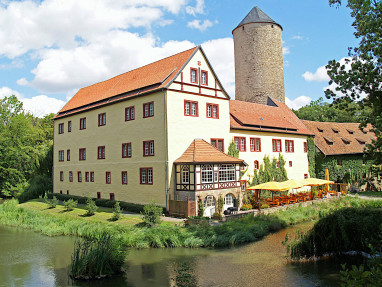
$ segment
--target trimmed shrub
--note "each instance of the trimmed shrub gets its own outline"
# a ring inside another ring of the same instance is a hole
[[[141,212],[143,222],[148,226],[151,227],[161,222],[160,217],[162,214],[163,209],[155,205],[155,201],[152,201],[152,203],[144,206],[144,208],[143,212]]]
[[[75,208],[77,207],[77,201],[72,200],[74,199],[70,199],[64,202],[64,206],[66,211],[71,211]]]
[[[87,202],[85,208],[87,211],[85,215],[87,216],[91,216],[95,214],[95,213],[98,209],[98,208],[93,200],[89,197],[87,200]]]

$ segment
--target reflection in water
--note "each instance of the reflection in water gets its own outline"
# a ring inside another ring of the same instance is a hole
[[[130,250],[127,257],[124,275],[101,281],[85,282],[73,282],[68,279],[68,268],[75,238],[67,237],[47,237],[30,231],[0,226],[0,286],[89,286],[93,287],[106,286],[196,286],[339,286],[339,279],[340,261],[325,261],[313,263],[297,264],[288,264],[284,256],[286,252],[281,243],[284,239],[287,232],[293,233],[296,228],[291,228],[273,234],[258,242],[235,248],[218,250],[177,248],[173,249],[160,249]],[[311,225],[302,225],[297,228],[306,228]]]

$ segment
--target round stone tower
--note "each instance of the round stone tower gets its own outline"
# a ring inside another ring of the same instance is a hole
[[[243,101],[266,104],[268,96],[282,102],[285,102],[282,42],[282,27],[268,16],[258,7],[254,7],[249,13],[232,32],[234,40],[235,70],[235,99]]]

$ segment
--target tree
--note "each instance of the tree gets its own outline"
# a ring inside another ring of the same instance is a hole
[[[239,158],[239,150],[236,149],[236,146],[234,141],[232,140],[230,144],[229,143],[228,152],[227,154],[233,157],[238,158]]]
[[[327,99],[333,99],[333,103],[345,106],[350,103],[357,102],[363,108],[370,108],[371,114],[363,119],[360,127],[364,128],[367,124],[371,124],[377,139],[367,146],[367,151],[372,158],[374,158],[376,164],[382,163],[382,88],[382,17],[382,0],[347,0],[347,6],[351,11],[351,16],[355,19],[352,25],[356,30],[354,34],[356,38],[360,40],[359,45],[353,48],[349,48],[349,55],[344,64],[331,59],[326,67],[330,80],[329,84],[335,84],[335,90],[327,89],[325,92]],[[329,4],[339,6],[342,4],[342,0],[329,0]]]

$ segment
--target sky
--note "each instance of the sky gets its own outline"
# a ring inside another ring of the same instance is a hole
[[[338,8],[330,7],[327,0],[138,0],[69,0],[19,1],[0,0],[0,98],[14,94],[23,102],[25,109],[40,117],[50,113],[57,113],[64,105],[80,88],[99,82],[141,66],[188,49],[196,45],[201,45],[228,94],[234,99],[235,88],[234,69],[234,53],[232,31],[255,5],[283,27],[283,48],[286,102],[289,107],[296,109],[324,96],[324,90],[329,86],[325,66],[332,59],[341,60],[348,56],[348,47],[357,46],[349,10],[345,5]]]

